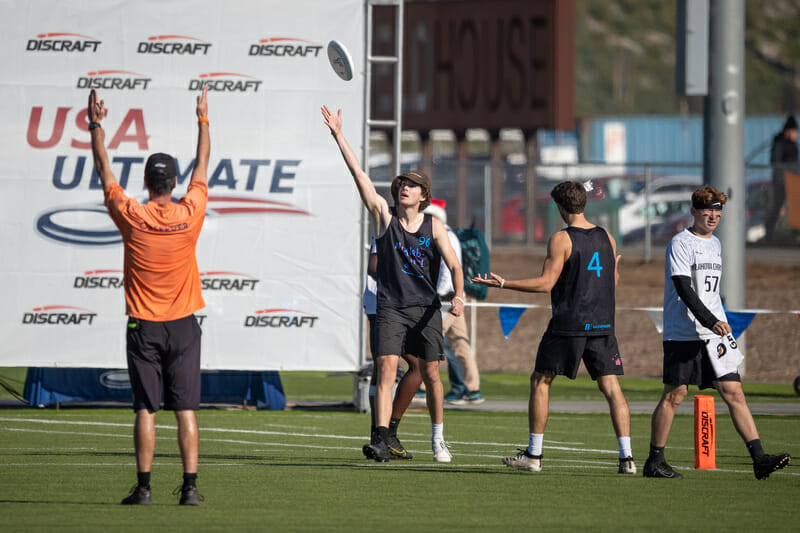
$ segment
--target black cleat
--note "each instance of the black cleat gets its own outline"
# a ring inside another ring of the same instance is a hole
[[[673,470],[665,461],[655,462],[648,458],[644,464],[643,473],[643,477],[681,479],[684,477],[681,474]]]
[[[771,455],[765,454],[753,461],[754,472],[756,479],[767,479],[771,473],[777,470],[784,468],[790,464],[791,458],[789,454],[785,453],[778,455]]]
[[[182,486],[177,488],[173,491],[173,495],[180,495],[179,504],[182,505],[200,506],[200,502],[204,500],[204,498],[199,492],[196,486],[191,485],[189,486]]]
[[[362,448],[362,452],[366,458],[371,460],[375,459],[375,453],[373,447],[373,443],[369,443],[371,444],[365,444]]]
[[[120,504],[127,505],[151,505],[151,491],[150,486],[134,486],[132,490],[131,494],[122,500]]]
[[[396,435],[390,435],[388,441],[387,446],[391,455],[393,459],[412,459],[413,455],[407,450],[403,446],[400,442]]]
[[[365,456],[367,453],[371,453],[373,459],[377,462],[387,462],[391,460],[391,453],[386,443],[382,440],[378,440],[375,444],[366,445],[370,450],[364,450]]]

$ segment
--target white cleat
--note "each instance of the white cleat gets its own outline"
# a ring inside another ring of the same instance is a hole
[[[637,472],[636,466],[632,457],[628,457],[624,458],[620,458],[619,463],[618,474],[626,474],[635,475]]]
[[[452,456],[449,450],[449,445],[442,439],[440,440],[433,440],[432,443],[433,456],[435,462],[451,462]]]
[[[507,457],[503,458],[503,463],[507,466],[520,470],[523,470],[531,472],[537,472],[541,471],[541,467],[542,455],[535,456],[531,455],[524,449],[520,449],[518,454],[513,457]]]

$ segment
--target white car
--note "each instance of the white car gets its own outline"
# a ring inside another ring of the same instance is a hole
[[[702,183],[701,177],[683,177],[681,178],[667,178],[656,180],[651,183],[648,205],[644,192],[626,195],[626,202],[619,208],[619,231],[625,241],[638,240],[644,237],[646,222],[646,215],[649,215],[651,231],[659,225],[664,223],[681,213],[689,213],[691,206],[691,195]]]

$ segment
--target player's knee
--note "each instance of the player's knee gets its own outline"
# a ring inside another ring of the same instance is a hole
[[[440,381],[440,376],[439,371],[438,364],[426,364],[422,366],[420,371],[423,379],[427,385]]]
[[[687,390],[684,388],[678,388],[671,391],[665,393],[663,398],[663,402],[668,404],[675,409],[681,404],[687,394]]]
[[[722,386],[724,387],[719,387],[718,391],[723,399],[727,404],[745,404],[746,402],[745,395],[741,386],[736,387],[732,386]]]
[[[552,382],[555,376],[551,375],[544,374],[537,372],[533,372],[530,379],[531,385],[533,389],[537,388],[541,386],[549,386]]]

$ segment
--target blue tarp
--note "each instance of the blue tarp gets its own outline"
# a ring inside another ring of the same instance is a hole
[[[26,379],[24,397],[32,406],[46,406],[70,402],[93,402],[116,401],[132,403],[132,395],[127,370],[87,368],[29,368]],[[201,376],[201,403],[231,403],[240,404],[245,401],[251,405],[255,404],[258,409],[281,410],[285,408],[286,402],[279,373],[274,371],[265,372],[233,371],[202,371]]]

